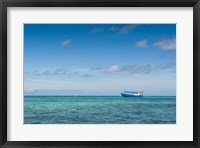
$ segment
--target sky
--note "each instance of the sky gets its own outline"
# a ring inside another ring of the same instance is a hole
[[[132,91],[138,91],[143,90],[144,95],[159,96],[176,96],[176,24],[24,24],[24,94],[27,95],[114,95],[118,95],[125,90]]]

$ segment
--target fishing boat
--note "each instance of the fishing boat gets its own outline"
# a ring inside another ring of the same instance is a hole
[[[124,97],[143,97],[143,91],[124,91],[124,92],[120,94]]]

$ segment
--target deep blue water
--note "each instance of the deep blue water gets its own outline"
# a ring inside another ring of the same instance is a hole
[[[120,96],[76,96],[78,97],[70,96],[24,96],[24,123],[27,124],[176,124],[176,97],[160,96],[147,96],[140,98],[124,98]]]

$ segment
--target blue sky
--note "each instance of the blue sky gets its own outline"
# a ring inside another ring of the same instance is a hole
[[[120,95],[120,92],[127,90],[143,90],[145,95],[176,95],[176,24],[24,24],[24,89],[25,95]]]

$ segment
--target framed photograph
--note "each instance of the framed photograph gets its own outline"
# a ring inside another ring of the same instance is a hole
[[[1,52],[0,56],[1,62],[1,78],[0,101],[1,107],[0,114],[1,118],[0,123],[0,144],[2,148],[19,147],[118,147],[199,147],[199,92],[199,75],[200,21],[199,16],[200,4],[199,0],[166,0],[162,1],[152,0],[110,0],[106,1],[102,0],[95,1],[67,0],[39,0],[22,1],[18,0],[3,0],[0,5],[1,15]]]

